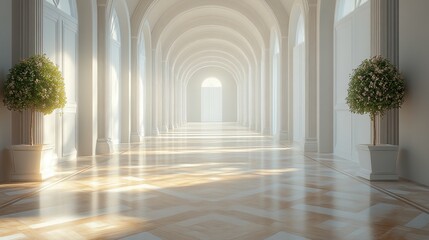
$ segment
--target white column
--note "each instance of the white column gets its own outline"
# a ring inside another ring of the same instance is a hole
[[[371,55],[382,55],[391,61],[394,65],[398,66],[399,62],[399,17],[399,0],[371,0]],[[377,137],[378,143],[387,144],[399,144],[399,110],[393,110],[386,113],[382,119],[377,118],[376,124],[380,136]]]
[[[243,103],[242,93],[243,89],[242,87],[242,83],[237,83],[236,90],[237,88],[237,108],[236,113],[237,121],[239,124],[243,124],[242,120],[243,118],[243,113],[242,109]]]
[[[158,98],[159,92],[158,94],[159,84],[159,76],[157,72],[157,67],[158,63],[156,61],[156,49],[152,49],[152,60],[153,58],[152,64],[152,68],[153,72],[151,81],[152,83],[152,87],[151,91],[152,95],[152,135],[155,136],[159,135],[158,122],[159,103]]]
[[[129,143],[131,135],[131,122],[133,109],[131,104],[132,90],[131,91],[132,83],[131,77],[130,70],[131,72],[130,60],[131,50],[130,52],[131,47],[128,41],[121,44],[121,68],[120,72],[121,76],[120,82],[121,96],[120,102],[121,110],[120,123],[121,127],[120,132],[121,136],[120,137],[122,143]],[[133,51],[133,54],[137,54],[137,53]],[[136,57],[132,59],[137,59]]]
[[[310,152],[314,152],[318,150],[317,127],[317,55],[317,0],[309,1],[309,7],[307,15],[306,34],[306,71],[305,98],[306,98],[305,115],[305,136],[304,151]]]
[[[280,110],[279,108],[280,114],[280,132],[279,141],[285,141],[291,139],[289,135],[290,132],[289,127],[289,102],[288,71],[288,36],[282,36],[280,44],[280,62],[279,66],[280,84],[281,89],[280,94]]]
[[[183,81],[182,80],[181,89],[181,96],[182,112],[181,110],[182,118],[182,125],[186,124],[187,122],[187,90],[185,85],[183,85]]]
[[[261,67],[261,63],[258,64],[259,68],[255,71],[255,79],[254,98],[254,104],[255,112],[254,110],[255,122],[255,131],[260,132],[261,132],[261,119],[262,121],[261,112],[261,79],[260,75]]]
[[[144,114],[145,132],[146,135],[153,135],[154,124],[153,119],[153,82],[152,84],[153,75],[152,58],[151,51],[147,51],[148,47],[144,45],[145,49],[145,62],[146,66],[139,66],[145,68],[144,91],[144,100],[145,110]]]
[[[176,112],[177,106],[176,101],[175,82],[174,80],[172,71],[170,67],[169,66],[168,72],[169,70],[169,82],[170,86],[169,90],[170,96],[170,100],[169,119],[169,124],[168,128],[171,130],[174,130],[172,129],[176,128]]]
[[[249,128],[253,130],[256,128],[255,113],[255,97],[254,92],[255,84],[254,75],[253,75],[251,70],[254,70],[252,69],[249,70],[249,75],[248,79],[249,83],[248,94],[247,93],[248,99],[247,98],[249,105],[248,103],[249,112],[248,110],[249,116]]]
[[[271,135],[271,88],[270,59],[270,53],[270,49],[268,48],[269,49],[265,49],[265,53],[264,53],[262,58],[263,60],[261,76],[261,88],[262,90],[261,95],[261,99],[262,107],[261,105],[262,126],[262,134],[267,135]]]
[[[162,63],[162,71],[163,73],[162,78],[162,82],[163,82],[161,91],[162,95],[162,123],[162,132],[166,133],[168,130],[170,118],[169,117],[170,101],[171,97],[169,89],[170,88],[169,83],[168,68],[168,64],[165,60]]]
[[[97,59],[98,65],[98,130],[98,136],[96,150],[96,154],[104,154],[113,152],[113,147],[111,139],[109,121],[107,121],[108,116],[108,105],[106,93],[108,87],[106,81],[107,77],[108,63],[107,64],[108,39],[107,35],[108,33],[106,23],[107,23],[106,10],[106,0],[98,0],[98,5],[97,9],[98,17],[98,55]]]
[[[177,80],[178,79],[174,78],[175,90],[175,107],[176,105],[175,112],[175,128],[177,128],[181,126],[182,125],[181,120],[182,103],[181,100],[181,86]]]
[[[249,105],[248,99],[248,95],[249,91],[248,90],[249,86],[250,82],[249,84],[247,73],[244,78],[245,79],[241,79],[242,84],[243,86],[242,93],[243,109],[242,107],[243,114],[242,112],[243,118],[243,126],[248,127],[249,125],[249,116],[248,114],[249,110],[248,103]]]
[[[334,50],[333,46],[334,38],[334,22],[335,8],[336,0],[325,0],[324,2],[319,4],[318,17],[318,55],[317,59],[318,63],[317,67],[318,71],[317,75],[318,79],[318,139],[324,139],[318,142],[318,151],[322,153],[333,153],[333,125],[334,117],[333,102],[334,88],[333,83],[334,75],[333,71],[334,57]]]
[[[131,117],[130,122],[131,120],[130,133],[130,142],[140,142],[142,139],[140,127],[139,125],[140,121],[140,113],[142,110],[143,106],[140,106],[140,98],[142,97],[140,91],[141,87],[139,69],[145,66],[137,66],[140,62],[139,55],[140,52],[138,38],[137,36],[132,36],[131,41],[131,100]]]
[[[78,112],[78,154],[81,156],[88,156],[95,155],[96,151],[96,146],[98,134],[97,127],[98,116],[97,111],[97,61],[93,61],[97,58],[97,16],[96,12],[97,8],[97,4],[95,0],[90,1],[77,1],[77,5],[79,13],[79,42],[84,44],[79,44],[78,89],[78,97],[79,101]]]

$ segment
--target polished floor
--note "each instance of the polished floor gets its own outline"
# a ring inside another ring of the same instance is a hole
[[[190,124],[167,134],[148,139],[142,144],[121,145],[117,154],[80,159],[76,162],[62,163],[57,176],[43,183],[14,183],[0,185],[0,239],[145,239],[149,240],[168,239],[177,240],[208,239],[218,240],[239,239],[248,240],[355,239],[359,240],[372,239],[429,239],[428,188],[404,181],[371,183],[353,176],[354,164],[347,161],[337,159],[333,156],[312,154],[305,155],[291,147],[275,144],[271,139],[249,131],[234,124]]]

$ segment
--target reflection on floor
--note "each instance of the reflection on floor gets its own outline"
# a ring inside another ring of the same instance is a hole
[[[305,156],[294,149],[275,144],[270,138],[264,137],[233,124],[190,124],[185,127],[160,136],[149,139],[140,144],[123,145],[119,154],[81,159],[77,162],[64,164],[56,177],[44,183],[0,184],[0,239],[179,239],[269,239],[429,239],[429,216],[425,211],[427,188],[408,183],[382,183],[373,186],[352,176],[344,164],[335,165],[332,157],[313,155]],[[403,201],[408,195],[403,186],[422,192],[413,203],[420,209]]]

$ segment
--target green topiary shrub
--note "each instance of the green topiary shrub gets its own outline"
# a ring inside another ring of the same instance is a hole
[[[382,116],[386,111],[397,108],[400,108],[404,100],[405,90],[405,82],[403,77],[395,66],[388,60],[380,56],[374,56],[374,57],[364,60],[352,73],[348,89],[348,95],[346,100],[351,112],[359,114],[369,114],[373,124],[373,146],[376,142],[376,138],[375,117],[378,115]]]
[[[18,63],[10,69],[7,79],[4,83],[4,95],[3,104],[10,110],[17,111],[30,110],[31,112],[30,142],[33,144],[32,129],[34,124],[33,121],[35,112],[40,112],[44,114],[51,114],[55,109],[64,107],[66,103],[65,84],[61,73],[56,65],[45,55],[34,55]]]

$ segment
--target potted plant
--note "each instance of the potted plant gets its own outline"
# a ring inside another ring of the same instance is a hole
[[[348,95],[346,100],[351,112],[359,114],[369,114],[372,124],[372,145],[359,145],[358,150],[359,160],[361,169],[358,175],[369,180],[396,180],[398,177],[396,173],[396,163],[398,150],[398,146],[385,144],[381,145],[376,145],[376,136],[377,136],[375,120],[376,116],[382,116],[386,111],[400,107],[404,100],[405,88],[404,78],[393,64],[386,59],[380,56],[375,56],[363,61],[352,73],[348,89]]]
[[[34,55],[18,63],[11,68],[4,84],[4,96],[3,103],[9,110],[21,112],[28,109],[30,113],[29,145],[14,145],[10,147],[11,159],[11,172],[10,179],[18,181],[31,181],[42,180],[52,175],[56,163],[52,163],[53,157],[53,146],[40,144],[34,146],[33,134],[35,113],[40,112],[46,115],[52,113],[55,109],[64,107],[66,102],[65,87],[63,77],[57,66],[45,55]]]

